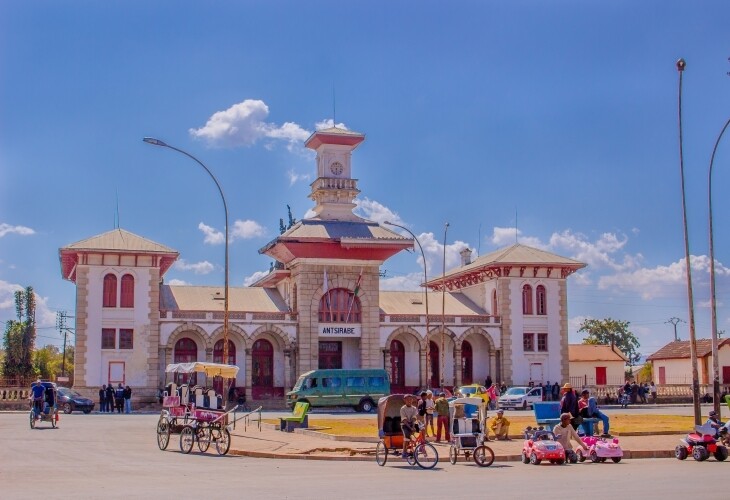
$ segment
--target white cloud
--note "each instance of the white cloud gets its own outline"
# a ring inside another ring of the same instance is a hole
[[[183,280],[177,279],[171,279],[168,283],[169,285],[176,286],[188,286],[191,284]]]
[[[512,227],[508,228],[494,227],[492,237],[489,239],[491,243],[497,246],[503,246],[512,245],[518,242],[533,247],[545,249],[546,245],[537,238],[533,237],[522,236],[522,231]]]
[[[15,306],[15,300],[14,296],[15,292],[24,289],[19,285],[10,283],[0,280],[0,310],[7,309],[14,310]],[[11,314],[14,318],[15,313]]]
[[[176,269],[184,271],[192,271],[196,274],[203,275],[208,274],[214,270],[214,265],[208,261],[204,261],[196,263],[187,263],[184,259],[180,259],[176,261],[173,267]]]
[[[223,244],[225,241],[225,237],[223,232],[219,231],[212,227],[200,222],[198,228],[204,235],[204,243],[214,245]]]
[[[250,239],[263,236],[265,235],[265,228],[253,220],[235,220],[231,233],[231,240],[242,239]]]
[[[380,290],[395,291],[418,290],[422,290],[424,289],[420,286],[423,281],[423,273],[411,273],[404,276],[398,276],[387,278],[380,278]]]
[[[245,286],[249,286],[269,274],[269,272],[267,271],[258,271],[249,276],[244,278],[243,285]]]
[[[307,182],[311,180],[311,173],[299,174],[292,170],[288,170],[287,174],[289,178],[290,186],[300,181],[305,181]]]
[[[335,126],[333,119],[325,119],[315,124],[315,129],[320,130],[328,128],[331,128]],[[348,130],[347,126],[343,123],[339,122],[336,127],[341,129]]]
[[[12,226],[6,223],[0,223],[0,239],[8,234],[15,234],[23,236],[32,235],[36,232],[31,228],[23,226]]]
[[[209,146],[226,147],[251,146],[261,140],[270,139],[286,141],[290,149],[308,138],[311,133],[294,122],[286,122],[282,125],[278,125],[265,121],[269,114],[269,107],[262,100],[247,99],[224,110],[214,113],[203,127],[196,129],[192,128],[188,131],[193,137],[205,140]]]
[[[380,223],[387,221],[406,226],[399,215],[377,201],[366,198],[362,199],[355,199],[356,206],[354,210],[354,213],[368,220]]]
[[[312,218],[316,216],[316,214],[313,209],[312,210],[311,208],[307,210],[304,215],[303,218],[306,219]]]
[[[4,317],[8,319],[16,319],[15,304],[15,292],[26,289],[23,286],[0,280],[0,317]],[[38,327],[55,327],[56,313],[50,309],[47,304],[48,298],[40,296],[36,290],[35,294],[36,310],[36,323]]]

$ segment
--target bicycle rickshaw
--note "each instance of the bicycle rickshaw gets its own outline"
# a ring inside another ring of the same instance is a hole
[[[226,412],[222,397],[212,388],[196,385],[183,384],[179,386],[173,382],[167,386],[168,390],[163,395],[163,408],[157,424],[157,439],[159,450],[165,450],[168,446],[171,434],[180,434],[180,450],[186,454],[191,451],[196,441],[201,452],[205,453],[213,442],[219,455],[226,455],[230,447],[230,431],[236,420],[247,418],[251,413],[259,412],[259,428],[260,426],[260,407],[235,419],[230,419],[229,415],[237,410],[237,405]],[[180,373],[184,374],[203,373],[208,377],[234,378],[239,370],[237,366],[214,363],[194,362],[171,364],[167,366],[166,373]]]
[[[376,447],[376,461],[381,467],[387,463],[389,453],[400,458],[404,438],[401,428],[400,408],[405,404],[405,394],[384,396],[378,402],[378,432],[380,440]],[[425,425],[422,425],[410,443],[407,460],[410,465],[415,464],[424,469],[432,469],[438,462],[438,452],[433,445],[424,440]]]
[[[467,461],[471,455],[475,463],[480,466],[486,467],[492,464],[494,460],[494,453],[492,449],[484,444],[488,432],[486,427],[487,409],[486,403],[480,398],[460,398],[449,401],[449,424],[451,431],[451,443],[449,451],[449,457],[451,464],[456,464],[459,455],[463,454]],[[476,408],[476,414],[468,416],[465,411],[468,405]]]
[[[38,422],[50,422],[52,427],[56,428],[58,425],[59,416],[57,402],[57,388],[55,383],[51,382],[40,382],[45,389],[44,394],[43,401],[36,402],[31,400],[31,406],[29,416],[30,429],[34,429]]]

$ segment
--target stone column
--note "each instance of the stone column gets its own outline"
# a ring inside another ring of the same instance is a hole
[[[247,398],[252,399],[252,357],[250,348],[245,348],[245,387]]]
[[[509,386],[513,384],[513,378],[512,341],[513,336],[511,319],[513,314],[518,314],[521,310],[513,308],[511,303],[510,288],[511,279],[507,278],[501,278],[497,280],[498,294],[498,299],[501,305],[502,318],[501,337],[501,371],[502,381]]]
[[[76,273],[76,288],[75,349],[74,378],[74,388],[88,387],[91,385],[87,379],[87,360],[88,338],[88,327],[87,323],[88,313],[88,287],[89,283],[87,266],[77,266]],[[101,367],[102,373],[105,368]]]
[[[206,362],[213,362],[213,349],[211,348],[206,348],[205,350],[205,354]]]
[[[159,308],[160,300],[160,269],[156,268],[150,268],[148,286],[149,286],[148,311],[148,321],[149,325],[147,333],[147,388],[150,392],[154,391],[158,388],[160,381],[160,362],[159,358],[160,350],[160,312]]]
[[[419,348],[419,385],[421,388],[429,386],[430,381],[426,378],[426,374],[428,370],[426,368],[429,361],[426,355],[426,350],[423,348]],[[432,375],[429,370],[429,377]],[[407,372],[408,368],[406,367],[405,371]]]
[[[566,382],[570,381],[569,371],[568,324],[567,297],[566,279],[561,279],[558,283],[560,311],[560,329],[559,336],[560,340],[561,380]]]
[[[455,346],[454,353],[454,376],[455,386],[458,387],[462,385],[462,365],[461,360],[462,351],[460,346]],[[473,364],[473,358],[472,361]]]
[[[383,360],[383,368],[388,372],[389,376],[391,375],[390,370],[391,364],[390,349],[388,349],[384,348],[383,350],[382,348]]]
[[[283,353],[285,358],[284,367],[284,388],[285,392],[289,391],[293,387],[291,376],[291,370],[292,348],[284,348]]]

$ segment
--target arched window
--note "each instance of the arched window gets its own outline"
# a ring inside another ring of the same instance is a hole
[[[404,345],[398,340],[393,340],[390,346],[391,368],[391,386],[398,387],[400,392],[403,390],[405,375],[405,352]]]
[[[121,286],[120,307],[125,308],[134,308],[134,277],[130,274],[124,274],[121,279]]]
[[[440,387],[440,376],[439,353],[439,348],[435,342],[431,341],[429,343],[430,368],[431,367],[430,373],[431,377],[430,386],[433,387]]]
[[[522,294],[523,310],[523,314],[529,315],[533,314],[533,310],[532,287],[527,284],[523,286]]]
[[[547,315],[546,308],[546,288],[542,285],[538,285],[536,288],[536,292],[537,314],[540,315]]]
[[[471,344],[467,341],[464,341],[462,344],[461,356],[462,382],[465,386],[473,383],[473,352]]]
[[[173,358],[175,363],[185,363],[197,361],[197,349],[198,347],[195,341],[189,338],[181,338],[175,343]],[[187,383],[194,385],[197,381],[197,373],[187,374],[178,373],[176,376],[176,382],[179,384],[183,384]]]
[[[105,276],[103,282],[103,307],[117,307],[117,279],[115,275],[110,273]]]
[[[319,306],[319,322],[324,323],[361,323],[361,306],[360,301],[350,289],[340,288],[329,290],[329,291],[322,296]]]
[[[216,342],[214,346],[213,353],[213,363],[219,363],[224,364],[224,363],[223,358],[223,353],[224,341],[221,339]],[[228,340],[228,362],[226,364],[232,365],[236,365],[236,351],[235,344],[230,340]]]
[[[499,315],[498,311],[497,290],[495,289],[492,294],[492,316],[497,316]]]

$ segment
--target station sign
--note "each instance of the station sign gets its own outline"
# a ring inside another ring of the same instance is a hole
[[[362,328],[360,325],[336,323],[319,324],[319,337],[357,338],[361,337]]]

